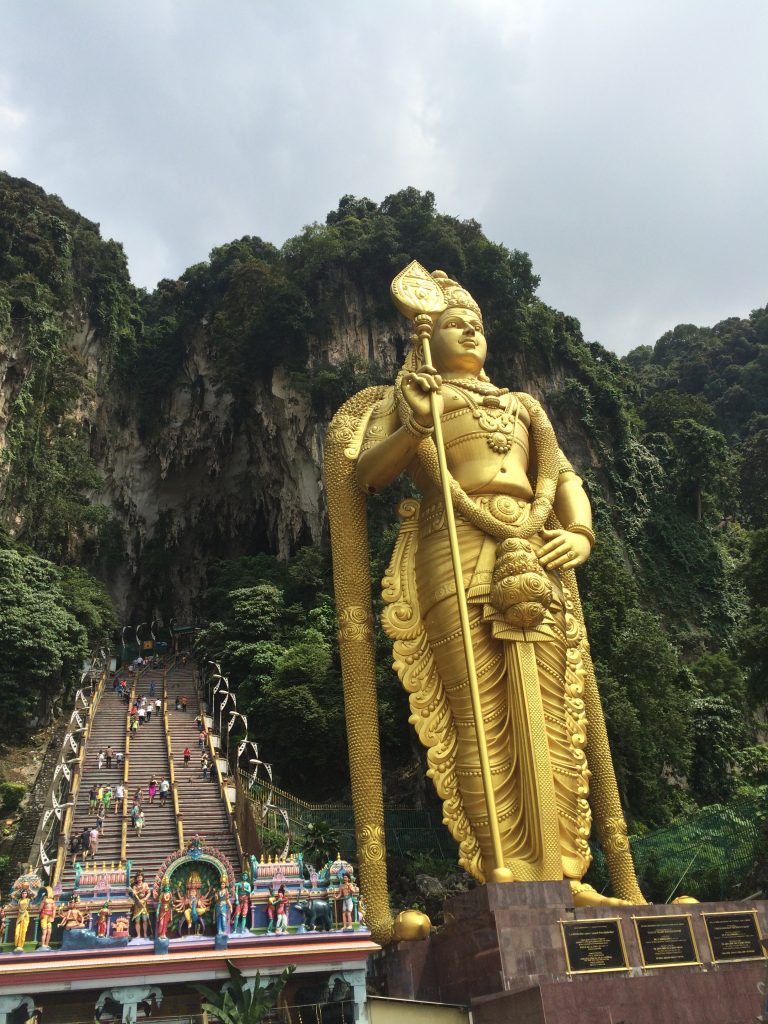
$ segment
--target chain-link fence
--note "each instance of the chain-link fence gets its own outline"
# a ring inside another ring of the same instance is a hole
[[[724,805],[711,805],[677,820],[668,826],[630,840],[640,886],[647,899],[656,902],[666,902],[671,898],[685,894],[701,900],[719,900],[750,895],[741,889],[766,849],[764,831],[768,817],[768,803],[762,798],[743,798]],[[593,847],[594,863],[586,880],[601,890],[609,888],[608,875],[602,851],[596,843]]]

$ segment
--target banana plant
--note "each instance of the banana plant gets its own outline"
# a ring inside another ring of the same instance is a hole
[[[200,1008],[222,1024],[261,1024],[267,1012],[276,1006],[278,999],[295,969],[295,965],[287,967],[281,974],[266,985],[262,985],[259,971],[248,979],[231,961],[227,961],[230,978],[217,993],[207,986],[196,983],[192,985],[203,997]]]

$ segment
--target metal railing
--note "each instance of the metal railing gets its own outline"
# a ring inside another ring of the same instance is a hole
[[[208,733],[207,739],[212,768],[216,772],[220,795],[225,805],[231,833],[234,836],[241,865],[245,865],[246,861],[239,831],[227,789],[225,777],[222,775],[219,760],[215,753],[212,733]]]
[[[61,805],[56,794],[56,777],[51,790],[51,796],[53,804],[52,815],[47,816],[51,823],[51,829],[46,838],[50,838],[55,827],[54,819],[59,821],[55,806],[63,807],[64,813],[58,835],[56,860],[50,875],[51,884],[55,886],[60,882],[65,865],[71,828],[74,816],[74,807],[79,793],[87,747],[97,709],[105,686],[107,670],[104,666],[95,687],[90,679],[90,704],[86,699],[81,688],[79,692],[85,704],[84,712],[87,716],[84,726],[79,727],[80,736],[76,759],[71,769],[66,789],[67,805]],[[59,760],[62,770],[62,774],[66,779],[66,765],[70,762],[66,756],[70,751],[74,752],[72,745],[74,733],[69,730],[64,741]],[[45,862],[45,847],[46,839],[41,839],[38,863],[46,872],[51,868]],[[78,720],[79,713],[76,707],[70,719],[70,726],[73,718]]]
[[[179,801],[176,780],[175,767],[173,757],[172,743],[169,725],[168,710],[168,683],[167,679],[168,669],[163,672],[163,726],[165,735],[169,769],[169,776],[179,849],[183,851],[185,842],[184,835],[183,819]]]
[[[126,730],[123,781],[124,789],[122,815],[120,856],[121,862],[125,862],[127,857],[127,835],[128,823],[129,789],[130,746],[131,736],[131,711],[135,699],[136,685],[134,680],[129,697],[128,708],[126,714]]]

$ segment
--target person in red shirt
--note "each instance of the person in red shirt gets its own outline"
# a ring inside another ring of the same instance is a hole
[[[186,746],[183,752],[184,766],[186,769],[189,765],[191,757],[191,750]]]

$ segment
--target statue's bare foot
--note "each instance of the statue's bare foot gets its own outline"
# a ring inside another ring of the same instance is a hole
[[[572,880],[570,883],[574,899],[574,906],[579,907],[620,906],[624,906],[631,905],[629,901],[619,898],[606,896],[598,892],[590,885]]]

